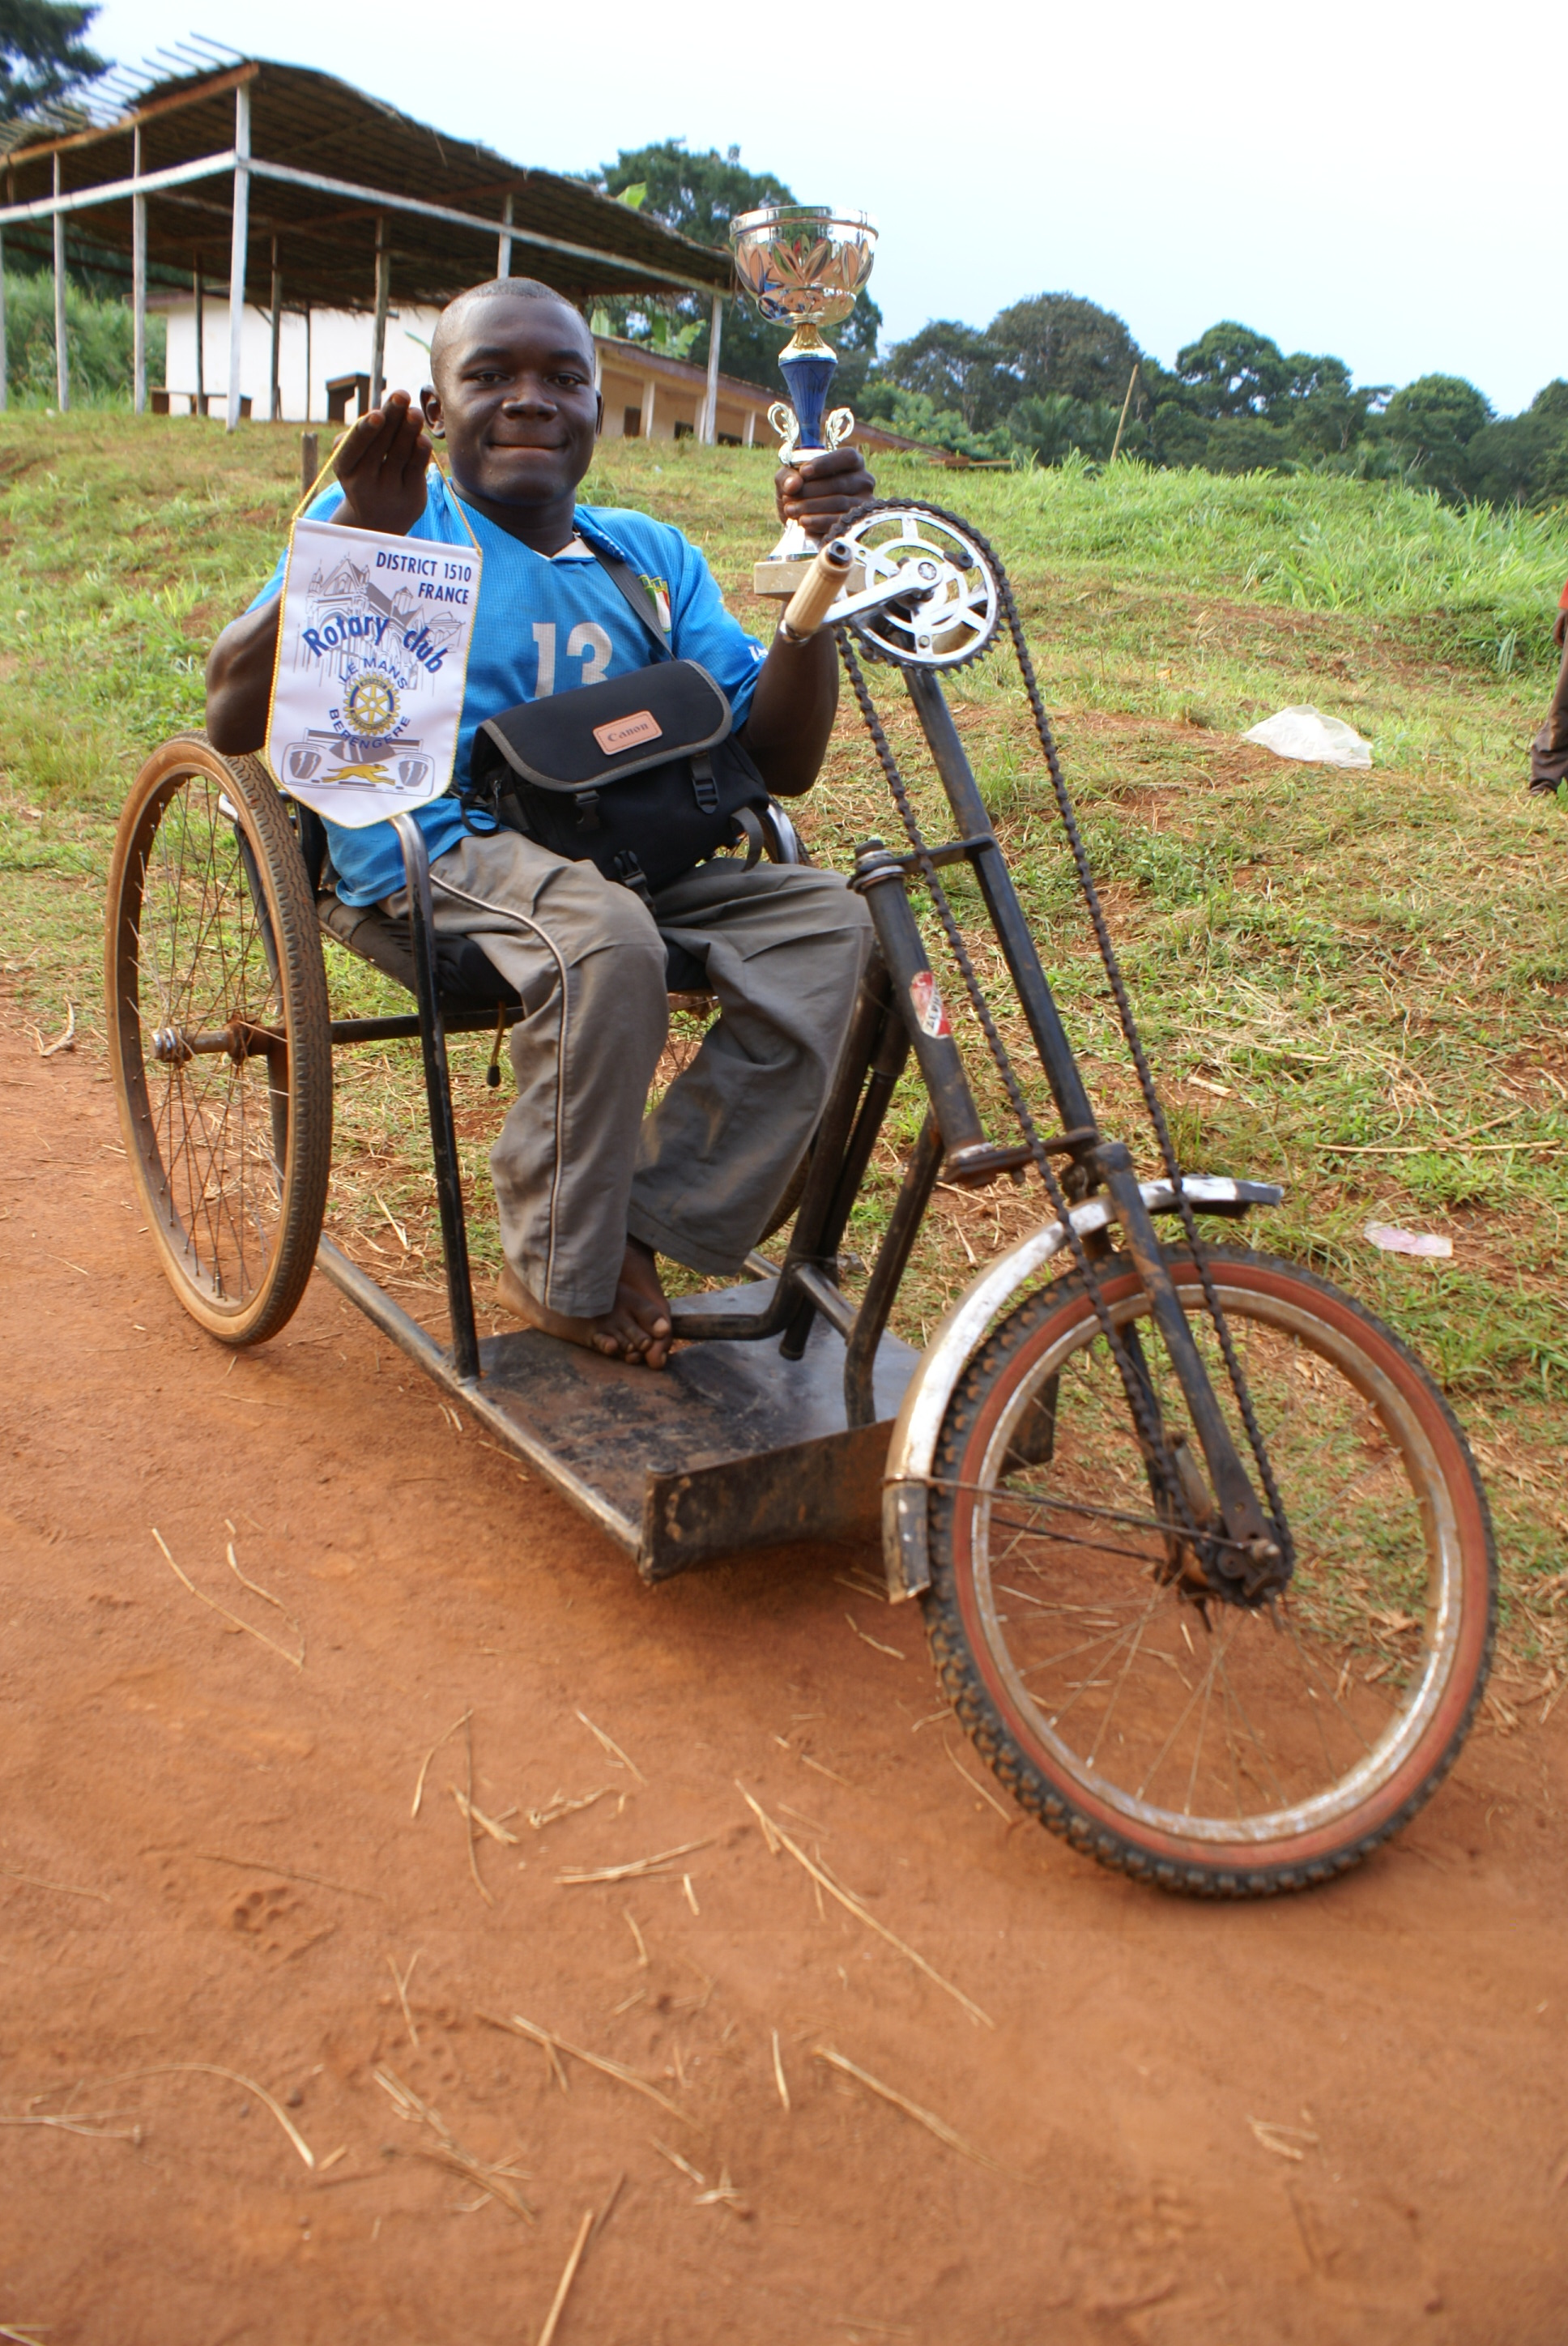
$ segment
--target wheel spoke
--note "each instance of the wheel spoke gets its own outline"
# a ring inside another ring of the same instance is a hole
[[[1094,1846],[1114,1832],[1142,1847],[1156,1831],[1236,1886],[1255,1886],[1273,1869],[1300,1879],[1298,1852],[1331,1826],[1355,1851],[1358,1820],[1426,1737],[1458,1729],[1435,1723],[1456,1652],[1461,1602],[1490,1604],[1490,1548],[1455,1532],[1462,1499],[1475,1521],[1481,1504],[1461,1447],[1446,1436],[1429,1382],[1385,1338],[1371,1365],[1361,1315],[1308,1275],[1217,1249],[1214,1271],[1294,1537],[1293,1579],[1273,1597],[1247,1603],[1205,1568],[1151,1504],[1147,1470],[1100,1331],[1074,1272],[1021,1305],[966,1372],[962,1420],[950,1415],[932,1504],[933,1602],[957,1606],[942,1669],[961,1699],[977,1671],[991,1718],[1002,1720],[1011,1785],[1047,1787],[1046,1819],[1065,1831],[1075,1806],[1092,1814]],[[1168,1438],[1195,1439],[1186,1401],[1130,1263],[1116,1269],[1118,1314],[1135,1335]],[[1173,1256],[1189,1327],[1239,1448],[1247,1446],[1214,1333],[1185,1258]],[[1044,1412],[1052,1417],[1049,1456],[1029,1460]]]
[[[230,1057],[225,1053],[184,1060],[151,1060],[151,1035],[161,1027],[187,1034],[226,1030],[238,1022],[265,1026],[287,1025],[279,977],[268,954],[267,908],[253,884],[239,844],[243,817],[224,813],[219,785],[208,774],[194,771],[168,791],[131,866],[137,983],[124,1005],[143,1057],[156,1171],[149,1166],[163,1216],[178,1228],[185,1272],[195,1287],[226,1308],[242,1309],[266,1282],[278,1241],[283,1188],[275,1134],[288,1113],[289,1091],[275,1092],[271,1060]],[[265,851],[255,846],[256,867],[265,865]]]

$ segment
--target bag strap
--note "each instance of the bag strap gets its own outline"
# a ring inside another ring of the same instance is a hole
[[[651,594],[641,578],[623,558],[606,552],[585,538],[583,542],[618,589],[665,658],[674,658],[669,637],[657,619]]]

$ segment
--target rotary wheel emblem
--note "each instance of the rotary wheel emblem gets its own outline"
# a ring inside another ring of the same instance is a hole
[[[396,721],[398,710],[397,696],[389,679],[378,673],[368,672],[356,678],[346,694],[345,711],[355,731],[362,736],[379,736],[389,730]]]

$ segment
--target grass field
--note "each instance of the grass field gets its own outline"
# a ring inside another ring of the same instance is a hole
[[[1146,1035],[1187,1164],[1284,1180],[1287,1205],[1255,1229],[1257,1243],[1305,1257],[1388,1316],[1438,1370],[1486,1465],[1503,1550],[1512,1671],[1494,1698],[1501,1717],[1553,1701],[1568,1663],[1568,1510],[1560,1493],[1568,1358],[1563,1231],[1568,1199],[1568,923],[1564,811],[1524,794],[1526,752],[1552,675],[1550,618],[1568,563],[1564,517],[1456,512],[1390,484],[1115,470],[956,475],[893,461],[879,486],[962,509],[1008,561]],[[100,892],[117,806],[139,757],[167,732],[199,720],[205,648],[270,570],[298,489],[296,432],[76,414],[0,418],[0,864],[4,879],[3,968],[20,1019],[56,1035],[75,1004],[85,1050],[100,1049]],[[1107,1123],[1148,1150],[1015,678],[1000,653],[952,680],[950,692]],[[341,1063],[333,1229],[388,1280],[428,1284],[433,1240],[411,1053]],[[617,442],[584,494],[677,521],[705,546],[737,610],[766,628],[744,586],[770,525],[770,464],[762,454]],[[1035,1196],[1004,1187],[975,1199],[944,1192],[904,1300],[903,1331],[916,1339],[977,1263],[1039,1215]],[[855,840],[897,821],[852,712],[802,822],[817,857],[845,866]],[[1262,715],[1300,700],[1348,719],[1374,743],[1373,770],[1350,775],[1281,763],[1237,738]],[[476,1188],[496,1114],[479,1043],[458,1046],[461,1125]],[[902,1099],[852,1240],[868,1256],[920,1104]],[[1451,1262],[1380,1256],[1361,1235],[1374,1219],[1449,1233]],[[369,1007],[382,982],[334,954],[338,998]],[[887,680],[877,687],[901,751],[915,738]],[[494,1261],[482,1198],[475,1250]]]

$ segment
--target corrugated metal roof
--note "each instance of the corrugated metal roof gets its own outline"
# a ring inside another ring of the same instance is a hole
[[[582,183],[514,163],[481,146],[447,136],[335,77],[306,67],[247,58],[228,69],[156,83],[117,120],[15,148],[4,158],[7,203],[50,197],[56,155],[66,192],[130,178],[133,130],[141,128],[143,174],[177,167],[233,148],[236,87],[249,87],[252,157],[385,193],[411,197],[494,221],[478,230],[388,209],[392,302],[438,302],[494,273],[504,199],[513,198],[513,272],[538,278],[573,299],[702,289],[728,293],[733,283],[728,255],[687,240]],[[246,299],[267,305],[275,237],[287,303],[368,309],[374,302],[375,205],[255,175],[250,186]],[[167,268],[201,268],[215,285],[228,280],[231,180],[218,177],[148,195],[148,260]],[[113,251],[130,253],[132,210],[129,196],[69,217],[71,230]],[[587,249],[593,259],[575,258],[524,241],[526,230]]]

